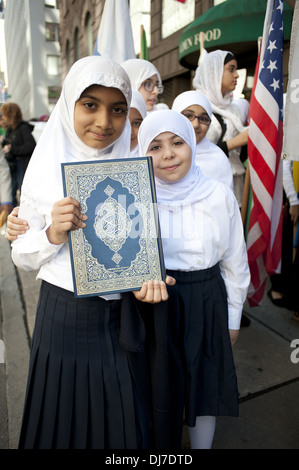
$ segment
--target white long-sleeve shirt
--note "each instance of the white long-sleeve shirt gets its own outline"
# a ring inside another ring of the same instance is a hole
[[[290,206],[297,205],[299,204],[299,200],[294,186],[293,173],[292,168],[293,162],[290,160],[283,160],[283,185],[285,192],[290,204]]]
[[[218,183],[215,190],[208,197],[190,206],[186,206],[183,211],[179,209],[171,212],[161,207],[159,209],[161,230],[166,269],[187,271],[207,269],[218,263],[225,283],[228,301],[229,329],[239,329],[243,305],[245,301],[250,280],[250,274],[248,265],[247,254],[240,212],[236,199],[230,188],[222,183]]]
[[[70,251],[68,242],[58,245],[51,244],[48,239],[46,232],[51,223],[51,218],[40,214],[24,204],[20,208],[19,217],[28,221],[30,228],[26,234],[20,236],[12,244],[12,259],[16,266],[26,271],[38,270],[37,279],[42,279],[54,285],[73,292],[74,288],[71,266]],[[117,299],[121,297],[118,293],[100,296],[107,300]]]

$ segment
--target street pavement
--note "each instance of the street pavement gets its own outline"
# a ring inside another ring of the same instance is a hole
[[[234,354],[238,380],[240,403],[240,414],[239,418],[219,417],[217,421],[213,449],[299,449],[299,406],[297,402],[299,395],[299,323],[293,320],[291,311],[274,306],[265,294],[262,306],[251,308],[245,303],[244,312],[251,321],[250,326],[241,328],[239,338],[234,348]],[[33,327],[40,282],[36,280],[36,272],[26,272],[16,269],[11,260],[10,251],[10,243],[5,239],[3,227],[0,231],[0,449],[17,449],[27,376],[30,343]],[[182,449],[189,449],[188,435],[185,428],[183,438]],[[6,377],[6,387],[2,383]]]

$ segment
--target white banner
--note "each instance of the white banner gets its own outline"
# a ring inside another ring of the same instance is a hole
[[[292,26],[290,45],[289,72],[287,92],[285,108],[284,122],[283,159],[299,161],[299,4],[298,0],[295,4]]]
[[[106,0],[105,3],[97,38],[96,48],[98,53],[103,56],[114,60],[119,63],[120,63],[128,59],[136,58],[134,47],[131,23],[129,11],[128,1],[120,0]]]

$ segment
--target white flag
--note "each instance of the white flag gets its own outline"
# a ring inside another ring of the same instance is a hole
[[[292,160],[299,161],[299,63],[298,59],[299,51],[299,2],[295,2],[290,43],[289,75],[285,108],[284,127],[283,152],[283,157],[288,160]]]
[[[120,63],[128,59],[136,58],[133,39],[131,23],[129,12],[128,0],[106,0],[105,3],[99,29],[94,53],[106,57],[110,58]]]

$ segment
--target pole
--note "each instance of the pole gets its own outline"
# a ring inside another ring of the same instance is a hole
[[[143,46],[142,48],[143,40],[143,35],[144,27],[141,23],[140,28],[140,56],[139,54],[140,59],[141,59],[145,58],[143,56]]]

